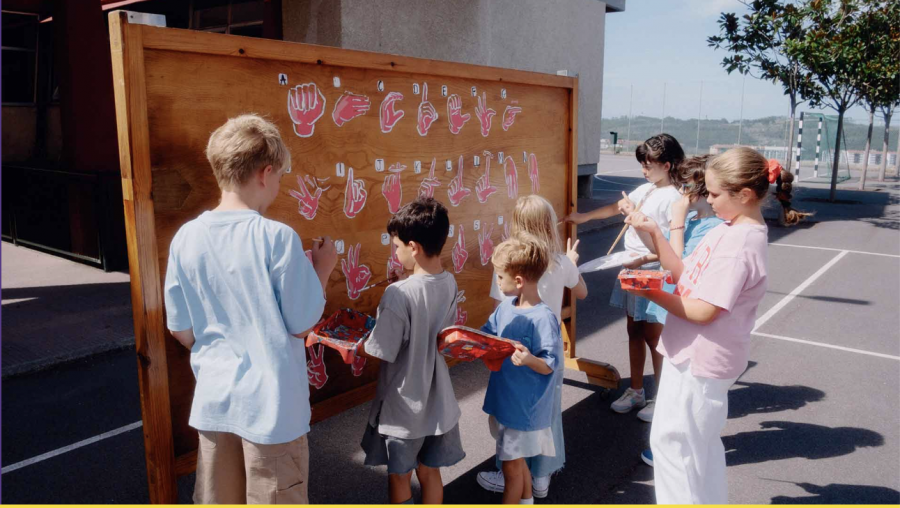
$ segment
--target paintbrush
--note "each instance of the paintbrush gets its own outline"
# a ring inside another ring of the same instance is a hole
[[[359,290],[359,291],[363,291],[382,285],[386,283],[390,283],[395,281],[399,279],[395,277],[393,278],[388,278],[378,282],[371,284],[368,285],[360,289]]]
[[[610,255],[627,230],[631,225],[625,224],[616,238],[606,255]],[[648,192],[634,210],[634,212],[640,211],[641,207],[650,195],[656,188],[654,187]],[[623,196],[627,198],[627,195],[622,191]]]

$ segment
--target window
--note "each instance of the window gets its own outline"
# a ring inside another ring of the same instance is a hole
[[[3,11],[2,16],[2,104],[31,104],[35,102],[37,60],[38,22],[38,16],[33,14],[19,13]]]
[[[263,0],[192,0],[190,27],[197,30],[253,37],[263,37],[264,12],[265,8]]]

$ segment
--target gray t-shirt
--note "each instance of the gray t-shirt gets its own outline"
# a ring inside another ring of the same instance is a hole
[[[370,412],[369,422],[381,434],[404,439],[411,439],[445,434],[457,425],[461,413],[452,386],[447,365],[437,348],[437,337],[440,330],[455,323],[457,286],[453,275],[446,271],[436,275],[411,275],[407,279],[391,284],[386,290],[379,304],[376,324],[365,346],[366,353],[382,360],[375,399]]]

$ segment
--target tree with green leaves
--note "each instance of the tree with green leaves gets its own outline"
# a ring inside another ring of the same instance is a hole
[[[890,30],[888,40],[888,55],[885,64],[890,69],[886,72],[889,78],[884,95],[884,100],[879,107],[885,123],[884,127],[883,144],[881,162],[879,173],[879,181],[884,182],[888,156],[891,118],[895,110],[900,104],[900,2],[889,2],[887,6],[887,14]],[[900,171],[900,156],[898,156],[896,166]],[[900,137],[898,137],[898,154],[900,154]]]
[[[748,9],[748,13],[739,18],[735,13],[722,13],[719,21],[720,33],[707,39],[708,44],[715,49],[725,49],[728,53],[721,63],[729,74],[736,70],[740,73],[780,84],[790,101],[790,131],[788,147],[793,146],[796,111],[798,105],[805,101],[818,102],[821,92],[808,70],[802,65],[797,57],[785,52],[786,41],[803,37],[803,12],[792,4],[785,4],[778,0],[754,0],[749,2],[741,1]],[[791,151],[787,150],[784,168],[790,168]]]

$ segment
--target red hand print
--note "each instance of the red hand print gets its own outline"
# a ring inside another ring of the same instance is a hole
[[[435,108],[427,99],[427,94],[428,88],[426,82],[423,86],[422,99],[418,109],[417,130],[420,136],[426,136],[428,131],[433,123],[438,119],[438,114]]]
[[[481,203],[486,203],[489,196],[498,191],[497,188],[490,183],[490,168],[493,155],[488,151],[483,152],[485,159],[485,173],[477,180],[475,190],[477,199]]]
[[[464,229],[461,224],[459,227],[459,233],[457,241],[452,250],[452,255],[451,255],[454,266],[454,272],[458,274],[461,272],[468,256],[466,249],[464,235]]]
[[[399,278],[403,277],[404,272],[404,268],[398,258],[396,254],[396,248],[395,244],[391,241],[391,255],[388,260],[387,265],[387,276],[389,279],[394,277]]]
[[[507,220],[504,224],[503,232],[501,236],[501,241],[505,241],[511,236],[510,229],[510,224]]]
[[[528,164],[528,171],[529,177],[531,181],[532,193],[536,195],[539,191],[540,186],[538,166],[536,155],[533,153],[529,155]]]
[[[405,169],[407,166],[396,163],[389,167],[390,174],[385,177],[382,187],[382,193],[387,201],[390,213],[394,214],[399,210],[402,197],[402,190],[400,176],[399,172]]]
[[[491,237],[492,235],[494,225],[492,223],[489,228],[483,226],[479,234],[479,241],[480,259],[483,266],[488,264],[491,260],[491,257],[493,253],[494,247],[493,241]]]
[[[306,348],[309,356],[307,363],[307,368],[308,382],[317,389],[321,389],[326,384],[328,377],[323,359],[324,351],[325,347],[320,342],[312,346]]]
[[[518,192],[517,169],[513,157],[506,157],[504,161],[505,174],[508,196],[509,199],[517,199]]]
[[[497,114],[495,110],[487,107],[486,100],[486,92],[484,92],[481,97],[478,97],[478,104],[476,107],[476,114],[481,124],[481,130],[482,136],[487,137],[491,128],[492,117]]]
[[[507,106],[504,111],[502,123],[501,125],[504,131],[508,131],[508,130],[513,124],[518,113],[521,113],[522,109],[521,107],[513,106]]]
[[[354,218],[363,208],[366,202],[367,194],[364,181],[359,179],[354,179],[353,167],[349,167],[348,172],[347,181],[345,189],[344,201],[344,205],[343,209],[345,214],[348,218]]]
[[[360,291],[366,288],[367,283],[371,277],[371,272],[368,266],[364,265],[359,265],[359,257],[361,249],[360,243],[357,243],[355,247],[351,244],[347,257],[341,260],[342,271],[345,277],[349,297],[353,300],[357,299],[360,295]]]
[[[458,291],[456,300],[457,306],[456,319],[454,324],[458,326],[464,326],[467,321],[467,311],[463,310],[460,305],[466,301],[466,299],[464,295],[465,291],[463,290]]]
[[[359,116],[365,115],[370,110],[370,99],[366,96],[345,91],[342,95],[336,102],[332,115],[333,121],[339,128],[345,123]]]
[[[466,122],[470,121],[471,115],[469,114],[461,114],[462,105],[462,101],[459,95],[455,94],[451,94],[448,99],[447,106],[449,122],[449,126],[451,133],[458,134]]]
[[[306,83],[308,84],[298,85],[288,91],[288,111],[294,126],[294,131],[296,135],[304,138],[312,136],[314,132],[315,124],[324,113],[326,101],[321,91],[317,87],[315,83]]]
[[[351,363],[351,371],[354,377],[358,377],[362,375],[364,368],[366,364],[366,359],[364,356],[360,356],[356,354],[356,349],[354,349],[354,354]]]
[[[299,192],[292,189],[288,191],[290,195],[299,201],[299,213],[308,220],[313,220],[316,215],[320,197],[323,191],[316,183],[314,179],[307,175],[307,182],[316,188],[314,194],[310,194],[308,187],[302,178],[298,174],[297,180],[301,190]]]
[[[398,92],[389,92],[382,102],[380,108],[380,125],[382,133],[389,133],[397,122],[403,117],[405,113],[403,110],[397,111],[395,109],[395,103],[398,101],[403,100],[404,96]]]
[[[471,189],[464,187],[463,182],[463,157],[460,156],[457,176],[451,181],[448,191],[448,196],[453,207],[456,207],[465,198],[471,194]]]
[[[418,197],[429,198],[433,198],[434,194],[434,188],[440,186],[440,182],[435,176],[436,159],[433,158],[428,176],[422,180],[418,192]]]

